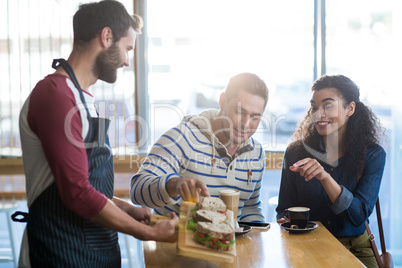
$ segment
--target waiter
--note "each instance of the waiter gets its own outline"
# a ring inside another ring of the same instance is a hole
[[[54,60],[52,66],[57,70],[38,82],[23,106],[20,115],[20,129],[29,213],[26,218],[27,225],[22,242],[19,267],[121,267],[121,259],[117,232],[128,234],[142,240],[152,240],[174,242],[178,238],[175,229],[179,219],[174,214],[168,215],[172,218],[149,227],[150,212],[146,209],[135,207],[113,196],[114,177],[113,158],[107,134],[109,119],[99,117],[94,105],[95,99],[87,90],[99,79],[109,83],[115,83],[117,76],[117,69],[129,65],[129,54],[134,48],[137,35],[141,33],[142,20],[138,15],[130,16],[122,4],[112,0],[105,0],[100,2],[81,5],[73,17],[74,42],[72,51],[67,61],[63,59]]]

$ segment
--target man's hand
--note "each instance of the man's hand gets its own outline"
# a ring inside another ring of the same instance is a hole
[[[153,240],[161,242],[169,242],[173,243],[177,241],[178,237],[178,232],[176,231],[176,227],[179,223],[179,219],[176,214],[173,212],[172,213],[167,215],[167,216],[172,219],[168,220],[160,221],[154,224],[152,227],[154,230],[153,238],[149,240]]]
[[[174,198],[179,194],[184,201],[199,202],[199,195],[206,196],[206,197],[210,196],[206,185],[201,181],[199,179],[182,177],[176,177],[169,180],[166,185],[166,189],[170,196]]]
[[[114,204],[131,217],[140,222],[145,224],[149,224],[151,212],[149,208],[143,208],[135,206],[119,198],[114,196],[113,199]]]
[[[151,209],[132,206],[131,205],[131,209],[130,209],[125,212],[133,218],[140,222],[148,225],[150,223],[150,219],[151,211],[149,210]]]

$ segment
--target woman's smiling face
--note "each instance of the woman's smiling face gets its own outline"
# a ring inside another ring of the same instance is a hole
[[[313,91],[311,102],[310,115],[316,129],[321,136],[330,135],[336,133],[342,137],[346,130],[346,124],[350,116],[354,113],[355,107],[355,103],[353,102],[346,104],[343,98],[339,93],[337,89],[333,88],[323,88],[325,89],[317,90]]]

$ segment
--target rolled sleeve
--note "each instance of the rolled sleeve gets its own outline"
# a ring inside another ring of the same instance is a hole
[[[176,173],[173,173],[166,176],[161,177],[159,180],[158,190],[162,198],[161,199],[168,205],[176,204],[181,198],[180,197],[180,196],[171,198],[166,189],[166,185],[169,180],[173,178],[180,177],[182,177],[180,175]]]
[[[344,211],[349,207],[353,200],[353,194],[347,189],[343,186],[341,186],[341,190],[342,190],[341,194],[337,200],[335,201],[333,205],[331,205],[331,208],[334,214],[337,215]]]

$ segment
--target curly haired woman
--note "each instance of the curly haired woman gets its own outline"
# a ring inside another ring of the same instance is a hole
[[[310,207],[310,220],[319,221],[353,253],[364,264],[369,267],[378,267],[371,247],[365,227],[365,222],[372,213],[379,191],[385,163],[386,154],[384,150],[379,144],[383,131],[375,114],[359,100],[359,87],[347,77],[340,75],[324,75],[314,82],[312,89],[311,107],[308,111],[306,117],[300,123],[292,138],[293,142],[287,148],[284,159],[277,212],[277,218],[278,224],[289,220],[285,216],[285,209],[295,206]]]

